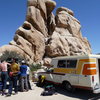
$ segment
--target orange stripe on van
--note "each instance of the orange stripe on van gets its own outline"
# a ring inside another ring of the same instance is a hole
[[[83,73],[81,74],[86,75],[95,75],[97,73],[96,68],[96,64],[84,64],[83,71]],[[91,69],[94,68],[96,69]]]
[[[94,59],[80,59],[80,61],[85,62],[96,62],[96,59],[92,58]]]
[[[92,59],[81,59],[79,60],[77,66],[78,64],[76,73],[78,74],[82,74],[81,71],[82,73],[83,66],[82,65],[87,62],[90,62],[88,63],[93,62],[94,62],[95,64],[96,60],[95,58],[90,58]]]

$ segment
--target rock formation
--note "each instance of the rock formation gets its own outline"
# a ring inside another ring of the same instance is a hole
[[[83,37],[82,36],[81,31],[81,27],[80,23],[74,16],[74,15],[73,11],[67,8],[61,7],[56,10],[56,15],[53,14],[53,11],[56,6],[56,2],[55,2],[51,0],[28,0],[27,5],[27,12],[26,19],[24,23],[21,27],[19,27],[15,34],[14,39],[7,45],[1,47],[0,50],[1,53],[5,51],[5,50],[14,51],[15,51],[23,55],[32,62],[33,61],[38,62],[43,60],[44,58],[46,63],[46,57],[47,59],[59,56],[66,56],[77,55],[90,54],[91,52],[91,48],[89,43],[87,39]]]

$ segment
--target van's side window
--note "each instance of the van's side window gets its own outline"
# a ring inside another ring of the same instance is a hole
[[[67,68],[76,68],[77,60],[67,60]]]
[[[57,67],[58,66],[60,68],[66,68],[66,60],[59,60],[58,63]]]

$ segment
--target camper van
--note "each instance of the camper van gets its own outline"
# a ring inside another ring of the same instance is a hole
[[[80,88],[93,91],[93,93],[100,93],[100,55],[84,55],[82,56],[71,56],[57,57],[52,59],[51,65],[53,66],[52,70],[51,70],[44,72],[40,72],[38,75],[40,76],[41,75],[45,76],[45,80],[49,82],[52,82],[56,84],[62,84],[63,87],[69,91],[72,91],[74,87],[75,88]]]

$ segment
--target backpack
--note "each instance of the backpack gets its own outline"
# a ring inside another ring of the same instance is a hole
[[[54,86],[53,85],[49,85],[45,87],[43,92],[40,94],[43,96],[48,96],[53,95],[56,91]]]

